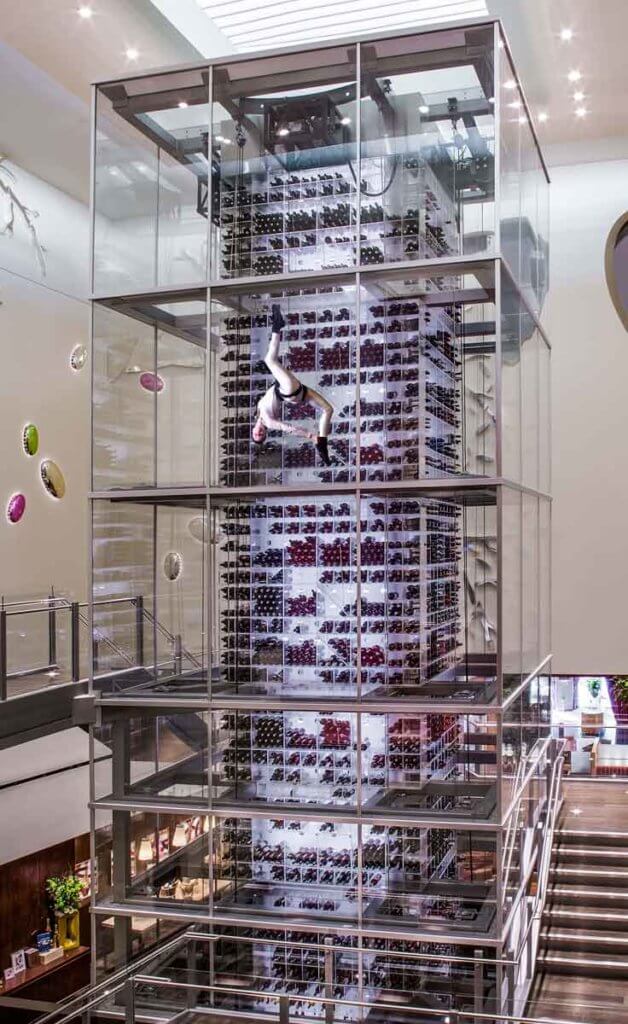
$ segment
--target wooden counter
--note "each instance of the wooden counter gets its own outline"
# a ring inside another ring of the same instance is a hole
[[[50,999],[57,1001],[89,982],[90,948],[83,946],[79,946],[51,964],[34,966],[16,975],[14,979],[5,982],[1,995],[18,995],[27,998]]]

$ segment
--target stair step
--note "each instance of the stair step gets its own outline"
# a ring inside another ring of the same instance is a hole
[[[550,867],[550,877],[552,881],[564,885],[565,883],[582,884],[604,888],[611,887],[628,890],[628,871],[622,870],[598,867],[566,866],[558,865]]]
[[[596,931],[603,931],[628,932],[628,916],[625,911],[617,913],[610,913],[605,909],[587,907],[585,908],[553,903],[549,906],[546,906],[543,917],[550,931],[557,929],[562,931],[566,929],[580,929],[585,926]]]
[[[624,831],[617,832],[609,831],[589,831],[584,829],[580,830],[567,828],[561,828],[557,833],[557,840],[560,845],[593,846],[602,846],[610,848],[628,847],[628,832]]]
[[[611,849],[603,847],[589,846],[564,846],[555,844],[552,851],[553,857],[560,865],[584,864],[584,866],[593,865],[623,866],[628,869],[628,848],[618,849]]]
[[[563,906],[574,906],[591,908],[610,907],[618,910],[624,907],[624,912],[628,911],[628,890],[615,890],[607,888],[593,888],[581,885],[563,886],[554,885],[549,892],[548,899]]]
[[[618,977],[625,981],[626,971],[626,962],[624,956],[616,958],[591,953],[584,956],[544,951],[540,953],[538,960],[538,968],[544,968],[547,972],[592,977]]]
[[[562,930],[554,927],[550,929],[545,928],[541,934],[541,940],[545,949],[552,953],[561,951],[574,954],[591,953],[600,954],[612,958],[616,955],[626,966],[626,956],[628,952],[628,934],[624,932],[599,932],[585,928]]]

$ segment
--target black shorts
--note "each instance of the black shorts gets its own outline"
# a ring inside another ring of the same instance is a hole
[[[299,384],[295,391],[288,395],[283,394],[280,390],[278,383],[275,383],[274,388],[276,396],[281,401],[290,400],[288,401],[301,402],[306,401],[308,390],[306,386],[302,383]]]

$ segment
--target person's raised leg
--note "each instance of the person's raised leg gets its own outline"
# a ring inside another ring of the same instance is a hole
[[[272,329],[268,349],[264,361],[269,371],[279,386],[280,391],[285,395],[292,393],[298,386],[298,380],[292,373],[284,367],[279,358],[279,348],[281,337],[281,332],[285,324],[279,305],[272,305]]]
[[[331,461],[328,449],[328,439],[331,429],[331,422],[334,410],[332,405],[324,396],[308,387],[308,400],[318,408],[321,412],[319,424],[318,436],[316,442],[317,449],[321,458],[326,465],[331,466]]]

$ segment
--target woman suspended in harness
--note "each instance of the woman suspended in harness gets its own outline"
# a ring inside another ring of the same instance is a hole
[[[328,450],[328,438],[330,433],[333,407],[323,395],[301,383],[291,370],[285,368],[279,358],[279,348],[282,328],[286,325],[279,304],[272,305],[272,330],[269,344],[264,362],[275,381],[260,399],[257,406],[257,418],[252,430],[252,439],[257,445],[265,442],[268,430],[279,430],[292,435],[303,437],[314,442],[321,459],[328,466],[332,465]],[[307,402],[321,410],[317,434],[286,422],[283,418],[283,404],[292,405]]]

